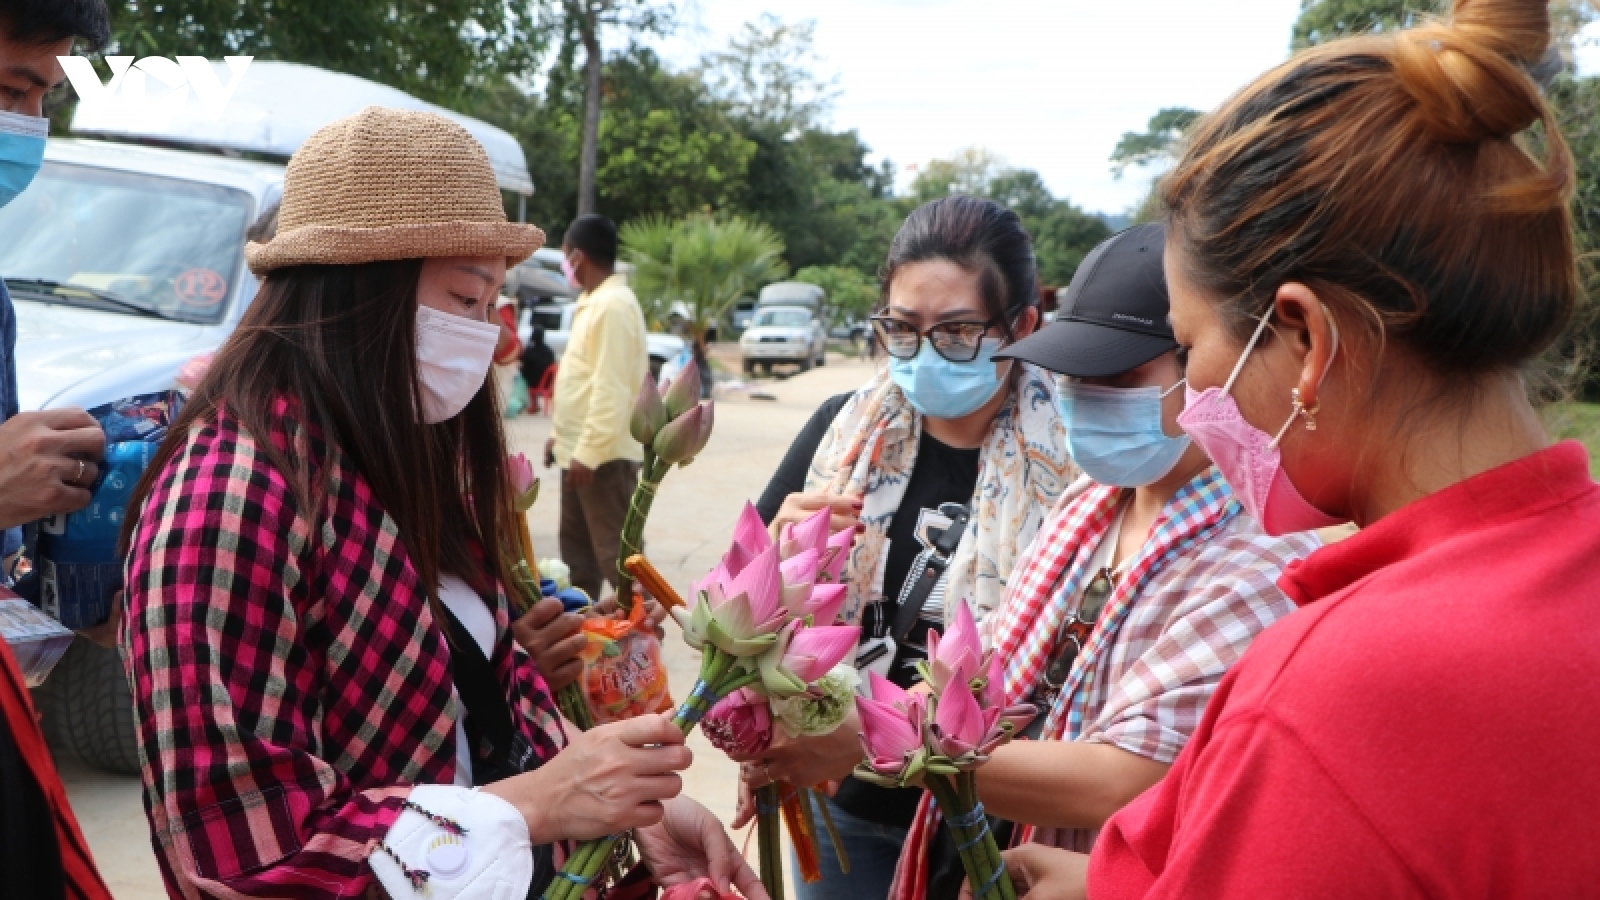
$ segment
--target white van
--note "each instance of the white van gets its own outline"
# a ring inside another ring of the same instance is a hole
[[[95,406],[137,394],[173,389],[183,364],[222,345],[254,298],[257,284],[243,257],[246,230],[280,201],[287,158],[316,128],[372,105],[435,111],[457,120],[484,144],[503,191],[525,198],[533,189],[520,144],[506,132],[363,79],[299,65],[257,61],[251,66],[222,116],[214,121],[190,94],[189,105],[154,132],[147,121],[125,120],[116,110],[79,108],[71,128],[100,139],[49,139],[41,171],[26,191],[0,210],[0,269],[14,301],[18,330],[16,358],[21,409]],[[117,653],[79,639],[36,692],[45,732],[54,749],[111,772],[139,772],[130,691]]]

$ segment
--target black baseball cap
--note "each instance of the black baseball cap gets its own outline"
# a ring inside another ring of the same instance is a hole
[[[1085,258],[1063,296],[1055,321],[1036,333],[995,353],[995,359],[1014,358],[1057,373],[1079,377],[1105,377],[1124,373],[1178,347],[1168,320],[1169,302],[1162,261],[1167,228],[1159,223],[1131,227],[1099,244]]]

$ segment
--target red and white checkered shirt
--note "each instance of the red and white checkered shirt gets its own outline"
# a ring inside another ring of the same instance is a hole
[[[1108,743],[1143,757],[1171,764],[1193,732],[1221,678],[1263,629],[1295,608],[1275,583],[1284,566],[1321,546],[1314,533],[1269,537],[1241,510],[1218,472],[1211,468],[1188,484],[1168,503],[1143,546],[1123,573],[1046,719],[1043,738]],[[1029,548],[1000,608],[985,625],[1006,666],[1005,683],[1009,702],[1027,702],[1054,654],[1062,620],[1092,578],[1091,561],[1117,514],[1121,490],[1081,481],[1063,497]],[[1033,840],[1085,852],[1091,848],[1096,830],[1040,830]]]

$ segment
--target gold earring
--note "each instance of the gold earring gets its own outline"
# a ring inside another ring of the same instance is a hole
[[[1315,416],[1320,412],[1320,403],[1312,407],[1306,407],[1297,388],[1293,388],[1291,393],[1294,415],[1303,416],[1305,420],[1305,427],[1307,431],[1317,431]]]

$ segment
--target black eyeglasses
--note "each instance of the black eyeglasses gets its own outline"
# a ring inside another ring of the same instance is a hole
[[[998,316],[986,322],[953,321],[936,324],[921,332],[913,324],[885,315],[870,317],[875,331],[889,355],[898,359],[907,360],[914,358],[920,350],[922,338],[926,336],[935,352],[948,361],[958,363],[970,362],[978,357],[985,336],[989,329],[1007,320],[1005,315]]]

